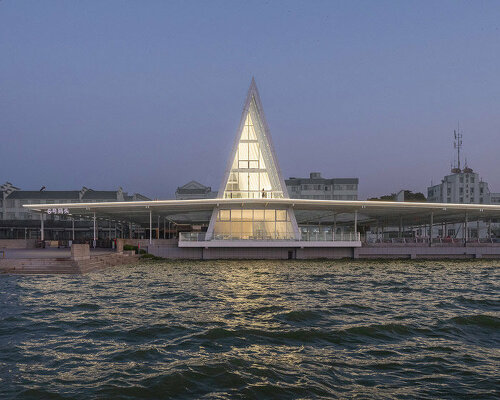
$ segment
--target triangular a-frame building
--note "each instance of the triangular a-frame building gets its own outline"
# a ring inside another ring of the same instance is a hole
[[[265,118],[255,80],[252,78],[233,148],[219,192],[217,197],[225,199],[264,199],[289,198],[288,193],[279,168],[270,133]],[[257,208],[244,208],[243,206],[224,209],[215,209],[206,235],[206,240],[219,239],[243,240],[250,239],[291,240],[298,237],[298,229],[292,209],[271,209],[267,207]]]
[[[270,133],[265,118],[255,80],[252,79],[245,103],[240,123],[224,178],[219,191],[219,198],[288,198],[286,187],[279,168]]]

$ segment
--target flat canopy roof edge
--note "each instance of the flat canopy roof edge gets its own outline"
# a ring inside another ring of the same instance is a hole
[[[286,199],[195,199],[191,200],[166,200],[144,201],[110,202],[86,203],[29,204],[22,206],[28,209],[39,211],[55,208],[84,209],[88,211],[109,208],[131,209],[136,208],[152,209],[185,208],[195,210],[198,206],[202,209],[235,205],[248,206],[264,206],[269,205],[295,208],[299,209],[318,210],[326,209],[344,211],[348,210],[352,211],[370,209],[383,209],[397,211],[412,209],[422,210],[461,211],[465,212],[469,211],[484,212],[489,211],[500,212],[500,205],[478,204],[434,203],[400,202],[374,201],[367,201],[353,200],[349,201],[337,200]]]

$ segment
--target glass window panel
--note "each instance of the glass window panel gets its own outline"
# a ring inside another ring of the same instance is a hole
[[[219,220],[224,221],[229,221],[230,219],[230,210],[220,210],[219,213]]]
[[[258,161],[250,161],[249,164],[249,168],[251,168],[252,170],[252,168],[256,169],[259,168],[259,164]]]
[[[260,191],[261,189],[259,183],[259,173],[250,173],[248,174],[249,180],[249,185],[248,190],[256,191]]]
[[[237,182],[237,174],[233,172],[229,174],[229,177],[228,182]]]
[[[262,169],[266,169],[266,163],[264,161],[263,157],[262,152],[259,152],[259,160],[260,168]]]
[[[288,223],[286,222],[276,222],[276,238],[279,239],[287,239],[288,237],[287,227]]]
[[[231,220],[233,221],[237,221],[241,220],[241,209],[232,209],[231,212]]]
[[[248,138],[250,140],[257,140],[257,137],[255,132],[255,128],[252,126],[249,127]]]
[[[254,220],[257,221],[263,221],[264,219],[264,210],[254,210]]]
[[[242,140],[247,140],[248,138],[248,133],[249,129],[248,124],[248,115],[247,118],[245,122],[245,127],[244,125],[241,137]]]
[[[241,222],[231,222],[231,235],[233,239],[236,239],[241,238],[242,227]]]
[[[276,220],[279,221],[286,221],[287,218],[286,217],[287,211],[285,210],[276,210]]]
[[[265,223],[266,222],[259,221],[253,223],[253,234],[254,238],[259,239],[264,239],[266,230]]]
[[[249,144],[245,142],[240,142],[238,147],[239,155],[239,160],[248,160],[249,158]]]
[[[252,222],[242,222],[241,225],[241,238],[244,239],[250,239],[251,236],[253,236],[253,226]]]
[[[248,161],[239,161],[238,167],[241,169],[248,169]]]
[[[252,221],[253,214],[253,210],[249,210],[243,209],[242,212],[242,220],[245,221]]]
[[[253,122],[250,113],[250,111],[247,116],[247,125],[249,125],[248,135],[248,139],[252,140],[256,140],[257,139],[254,126],[253,127]]]
[[[229,235],[231,231],[231,223],[229,222],[219,222],[215,225],[214,229],[214,233],[216,234]]]
[[[247,153],[249,161],[250,160],[259,160],[259,144],[257,143],[248,143],[248,153]]]
[[[266,222],[264,223],[265,229],[264,235],[266,239],[275,239],[275,222]]]
[[[266,209],[265,212],[265,220],[268,221],[275,221],[275,210],[270,210]]]
[[[240,173],[239,174],[239,189],[242,191],[248,191],[249,186],[248,185],[248,178],[249,180],[248,173],[246,172],[242,172]]]
[[[266,173],[261,173],[260,176],[260,182],[261,190],[263,187],[266,191],[270,191],[272,189],[271,186],[268,174]],[[261,167],[262,169],[262,166]]]

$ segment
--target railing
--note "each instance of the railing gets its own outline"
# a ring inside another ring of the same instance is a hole
[[[324,233],[303,233],[301,237],[301,241],[361,241],[361,236],[359,232],[355,233],[353,232],[336,234],[323,232]],[[242,233],[237,235],[225,234],[214,234],[212,240],[256,240],[269,241],[274,240],[291,241],[295,240],[289,233],[285,234],[261,235],[255,235]],[[179,232],[179,241],[206,241],[206,232]]]
[[[278,234],[268,235],[262,235],[240,234],[236,235],[226,234],[214,234],[213,240],[254,240],[263,241],[278,240],[282,241],[289,240],[296,240],[289,235],[282,235]]]
[[[407,238],[393,238],[375,239],[373,238],[366,241],[369,244],[429,244],[431,241],[430,237],[425,237],[415,238],[409,237]],[[433,244],[463,244],[465,240],[462,238],[452,238],[448,237],[444,238],[439,237],[437,238],[432,238],[432,243]],[[469,238],[465,241],[468,243],[489,243],[493,244],[496,243],[500,243],[500,238]]]
[[[266,199],[273,198],[278,198],[282,199],[284,197],[282,191],[260,191],[226,191],[224,194],[224,198],[229,199],[255,199],[268,198]]]
[[[182,241],[204,241],[205,239],[205,232],[179,232],[179,240]]]
[[[347,233],[342,232],[334,234],[333,232],[303,232],[301,236],[301,241],[360,241],[361,237],[360,232],[345,232]]]
[[[425,243],[429,243],[430,238],[426,237],[405,237],[403,238],[376,238],[378,239],[373,238],[367,241],[367,243],[371,243],[375,244],[377,243],[392,244],[407,244],[418,243],[422,244]],[[457,243],[463,239],[459,239],[450,238],[441,240],[446,240],[450,243]],[[433,243],[438,241],[438,238],[433,238]]]

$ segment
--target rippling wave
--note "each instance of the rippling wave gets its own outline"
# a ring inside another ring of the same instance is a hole
[[[494,261],[456,262],[367,262],[341,261],[302,262],[280,261],[148,262],[81,276],[0,276],[0,399],[207,398],[357,398],[361,399],[468,398],[498,398],[500,381],[500,263]]]

